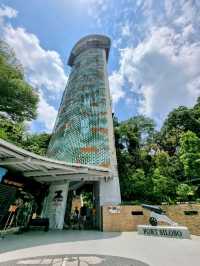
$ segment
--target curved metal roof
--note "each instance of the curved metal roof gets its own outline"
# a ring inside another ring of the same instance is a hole
[[[37,155],[31,152],[27,151],[12,144],[4,140],[0,139],[0,166],[19,171],[26,177],[35,179],[36,181],[43,182],[48,182],[64,180],[75,181],[97,181],[104,177],[106,179],[111,178],[111,174],[109,170],[105,168],[101,167],[92,166],[84,165],[73,163],[65,163],[67,162],[46,158],[47,157]]]
[[[105,49],[106,53],[106,58],[108,59],[111,42],[110,38],[104,35],[94,34],[93,35],[89,35],[82,38],[76,43],[71,52],[70,56],[68,60],[68,64],[69,66],[73,66],[74,61],[75,57],[81,53],[82,52],[90,48],[100,48]]]

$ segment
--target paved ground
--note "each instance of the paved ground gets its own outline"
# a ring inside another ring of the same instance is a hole
[[[128,266],[200,266],[200,237],[194,237],[190,240],[169,239],[165,238],[141,236],[134,232],[126,233],[106,233],[90,231],[56,231],[46,233],[42,231],[33,231],[19,235],[12,235],[8,236],[4,239],[0,240],[0,266],[21,265],[36,265],[73,266],[100,265]]]

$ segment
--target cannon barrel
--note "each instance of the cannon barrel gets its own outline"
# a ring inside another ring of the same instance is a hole
[[[142,204],[142,207],[149,210],[154,212],[158,214],[162,214],[166,212],[163,210],[158,206],[149,205],[145,204]]]

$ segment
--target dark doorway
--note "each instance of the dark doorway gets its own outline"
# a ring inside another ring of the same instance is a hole
[[[100,216],[99,197],[98,188],[99,186],[97,181],[91,182],[87,181],[85,182],[71,182],[69,188],[67,204],[66,212],[65,217],[65,227],[63,228],[78,230],[100,230]]]

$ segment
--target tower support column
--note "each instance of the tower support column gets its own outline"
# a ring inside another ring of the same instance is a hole
[[[99,192],[100,202],[100,206],[107,205],[116,205],[121,203],[121,199],[120,190],[119,184],[118,177],[113,177],[113,179],[107,180],[100,180],[99,185]]]

